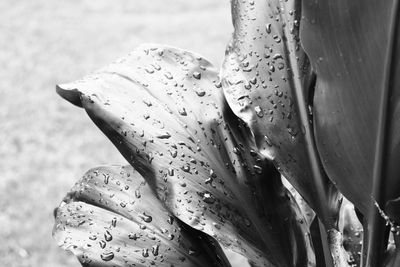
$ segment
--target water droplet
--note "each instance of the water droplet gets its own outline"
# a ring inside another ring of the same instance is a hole
[[[108,242],[110,242],[113,238],[111,234],[107,229],[106,232],[104,235],[105,240]]]
[[[181,116],[187,116],[187,113],[184,107],[178,110],[178,111]]]
[[[116,227],[117,220],[118,219],[114,217],[111,222],[111,225],[114,227]],[[122,203],[121,202],[121,204],[122,204]]]
[[[281,38],[277,35],[274,35],[273,38],[274,39],[276,43],[280,43],[281,42]]]
[[[272,64],[269,68],[269,71],[274,72],[275,70],[275,68]]]
[[[205,203],[212,204],[217,200],[212,196],[212,194],[206,191],[207,192],[203,192],[202,195],[202,199]]]
[[[173,78],[172,74],[170,72],[166,72],[164,75],[167,79],[172,80]]]
[[[99,245],[103,250],[105,248],[106,244],[107,243],[103,240],[102,239],[99,243]]]
[[[146,223],[150,223],[152,221],[152,217],[144,212],[143,211],[142,217],[141,215],[142,220],[146,222]]]
[[[147,105],[148,107],[152,106],[152,103],[150,101],[144,100],[143,99],[143,103]]]
[[[197,251],[192,248],[189,248],[188,254],[192,256],[198,256],[199,254]]]
[[[215,179],[216,177],[217,179],[217,176],[213,169],[210,169],[209,176],[210,174],[210,177]]]
[[[160,133],[156,135],[157,138],[162,139],[168,139],[172,136],[167,132],[163,133]]]
[[[152,249],[152,254],[155,256],[157,256],[159,252],[159,244],[157,244],[153,246]]]
[[[146,248],[142,249],[142,256],[146,258],[147,257],[149,256],[148,250],[149,249]]]
[[[112,252],[107,252],[100,255],[100,256],[103,261],[109,261],[113,259],[114,257],[114,253]]]
[[[200,97],[202,97],[207,93],[205,91],[199,88],[200,89],[195,90],[196,94]]]
[[[154,70],[149,68],[145,68],[146,72],[150,74],[153,74],[154,72]]]
[[[185,172],[190,172],[190,166],[189,165],[185,165],[180,168]]]
[[[271,32],[271,23],[267,23],[266,26],[266,30],[267,34],[270,34]]]
[[[137,240],[138,237],[136,233],[130,233],[128,236],[128,238],[133,240]]]
[[[262,167],[258,166],[259,165],[255,165],[253,166],[256,173],[261,174],[262,172]]]
[[[200,79],[201,77],[201,73],[200,73],[196,71],[194,72],[193,73],[193,77],[197,79]]]
[[[110,175],[108,174],[103,174],[104,178],[104,183],[107,184],[108,184]]]
[[[260,106],[256,106],[254,109],[256,113],[257,116],[261,118],[264,116],[263,111]]]
[[[168,223],[172,225],[174,221],[174,217],[170,216],[169,216],[167,220]]]
[[[138,189],[136,189],[135,192],[135,196],[136,198],[140,198],[141,196],[140,190]]]
[[[174,151],[170,151],[171,156],[174,158],[178,157],[177,156],[177,152],[175,149]]]

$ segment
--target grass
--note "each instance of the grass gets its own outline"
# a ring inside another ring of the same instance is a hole
[[[78,266],[77,261],[57,247],[51,236],[53,224],[53,210],[76,180],[88,169],[101,164],[126,162],[90,121],[83,111],[71,106],[55,94],[55,84],[74,80],[109,63],[144,42],[163,43],[198,52],[218,65],[222,62],[224,50],[232,31],[230,19],[229,1],[202,0],[175,0],[166,2],[162,0],[127,0],[109,1],[103,0],[36,1],[2,0],[0,4],[0,148],[0,226],[0,260],[3,266]]]

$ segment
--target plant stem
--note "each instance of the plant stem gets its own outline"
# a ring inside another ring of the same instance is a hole
[[[322,246],[324,255],[325,265],[326,266],[334,266],[329,245],[327,232],[323,223],[322,223],[320,219],[318,219],[318,222],[321,239]]]

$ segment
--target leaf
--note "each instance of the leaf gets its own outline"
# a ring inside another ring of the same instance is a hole
[[[304,19],[302,23],[303,28],[301,37],[302,43],[310,57],[318,77],[315,91],[314,106],[315,128],[318,148],[324,161],[324,165],[331,179],[335,180],[340,190],[366,215],[370,202],[370,196],[367,192],[372,192],[372,176],[374,164],[376,138],[377,138],[381,93],[392,89],[390,104],[384,107],[388,108],[387,117],[390,138],[387,156],[388,162],[384,165],[390,168],[385,171],[387,175],[381,179],[386,179],[388,183],[386,188],[391,198],[399,193],[399,185],[392,182],[394,174],[399,173],[391,161],[398,153],[399,135],[393,135],[399,128],[400,124],[393,119],[398,118],[397,112],[398,98],[396,90],[392,90],[396,87],[396,80],[391,80],[390,84],[383,84],[388,75],[394,78],[397,73],[397,65],[391,66],[385,55],[390,52],[396,54],[396,50],[392,51],[391,44],[396,35],[390,36],[391,24],[398,21],[391,14],[394,1],[369,1],[367,5],[364,1],[340,1],[330,3],[321,1],[305,2],[303,9]],[[389,70],[384,66],[389,65]],[[398,60],[392,60],[397,64]],[[396,186],[389,190],[392,185]]]
[[[287,188],[294,198],[300,209],[302,213],[306,220],[308,226],[309,228],[314,220],[316,214],[315,213],[306,202],[302,197],[290,183],[283,177],[283,183],[286,188]]]
[[[381,218],[375,205],[384,208],[387,201],[396,198],[400,195],[400,185],[398,177],[400,173],[398,161],[400,154],[399,90],[400,64],[398,52],[400,43],[398,41],[399,32],[398,1],[303,1],[303,13],[301,37],[302,44],[309,57],[317,76],[314,100],[314,117],[316,141],[327,174],[333,180],[344,195],[368,218],[369,240],[368,264],[375,266],[383,260],[375,254],[382,254],[386,240],[384,236],[385,221]]]
[[[343,246],[345,250],[349,253],[350,257],[350,263],[356,266],[360,266],[360,258],[362,245],[363,235],[363,229],[362,225],[358,219],[356,213],[354,209],[354,205],[345,198],[344,199],[341,207],[340,216],[339,229],[343,236]]]
[[[393,235],[394,242],[390,244],[389,243],[388,249],[385,254],[385,259],[382,265],[382,266],[387,267],[394,267],[399,266],[400,262],[400,246],[399,233],[399,229],[397,228]]]
[[[249,131],[228,108],[217,82],[217,72],[211,64],[200,56],[174,48],[144,44],[129,55],[94,74],[74,83],[58,86],[59,94],[76,105],[84,107],[91,118],[110,139],[129,162],[146,180],[171,212],[185,223],[214,237],[225,246],[246,256],[258,266],[301,266],[312,265],[314,257],[310,242],[305,234],[309,231],[302,222],[302,216],[290,193],[283,187],[279,175],[268,161],[251,148],[254,144],[249,141]]]
[[[384,262],[383,266],[388,267],[395,267],[400,265],[400,250],[396,248],[390,251],[389,252],[386,257],[387,257],[385,262]]]
[[[217,242],[213,242],[203,234],[184,225],[165,209],[142,177],[130,166],[106,166],[92,169],[86,173],[80,181],[74,186],[60,205],[56,213],[56,222],[53,233],[54,237],[61,247],[72,252],[76,255],[83,266],[147,266],[151,265],[162,266],[202,266],[206,265],[215,266],[230,266]]]
[[[222,83],[227,100],[234,113],[246,122],[251,129],[257,146],[261,153],[273,161],[277,167],[315,211],[328,229],[337,228],[340,195],[322,170],[318,154],[314,145],[312,129],[309,122],[310,118],[307,106],[312,104],[307,99],[313,84],[313,76],[308,59],[301,47],[299,41],[298,32],[301,13],[299,1],[282,1],[278,0],[260,1],[244,1],[234,0],[232,6],[233,23],[235,30],[231,44],[227,49],[225,60],[221,71]]]
[[[386,213],[391,219],[395,223],[398,225],[400,225],[400,197],[398,198],[387,201],[385,209]]]

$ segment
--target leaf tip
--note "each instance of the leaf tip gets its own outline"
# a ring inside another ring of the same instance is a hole
[[[71,87],[71,84],[57,84],[56,87],[56,92],[63,98],[73,104],[79,107],[82,107],[81,98],[81,94],[78,89],[74,88]]]

